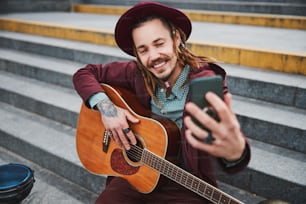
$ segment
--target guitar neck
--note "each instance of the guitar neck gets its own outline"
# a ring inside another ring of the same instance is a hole
[[[168,161],[160,157],[145,149],[144,148],[141,157],[141,161],[145,164],[156,170],[165,176],[181,185],[203,197],[217,204],[242,204],[242,202],[227,194],[223,192],[211,185],[207,183],[188,172],[182,169]]]

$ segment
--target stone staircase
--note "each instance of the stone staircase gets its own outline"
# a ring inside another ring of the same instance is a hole
[[[117,16],[98,14],[92,17],[102,16],[109,20],[101,25],[98,21],[89,20],[89,14],[77,13],[64,13],[53,12],[49,15],[39,14],[37,19],[28,19],[28,15],[22,14],[15,16],[16,24],[22,27],[18,18],[28,22],[28,28],[41,23],[35,34],[27,30],[18,30],[1,25],[0,36],[0,140],[0,163],[19,162],[29,164],[34,170],[37,181],[31,194],[23,203],[52,203],[56,201],[60,203],[93,203],[95,198],[105,185],[105,177],[91,174],[84,169],[77,156],[75,144],[75,133],[77,126],[78,113],[82,102],[73,89],[71,78],[73,73],[79,68],[89,63],[105,63],[116,60],[121,61],[131,59],[107,41],[100,43],[87,42],[81,37],[67,34],[65,38],[61,36],[49,35],[56,29],[60,28],[69,30],[77,33],[85,27],[88,32],[109,33],[98,29],[106,29],[111,30],[113,25],[108,21],[115,22]],[[233,101],[234,109],[238,116],[243,130],[250,140],[252,151],[252,158],[248,167],[242,172],[234,176],[224,174],[218,169],[218,180],[221,189],[246,203],[257,203],[264,199],[274,198],[288,201],[292,203],[306,203],[306,125],[306,78],[305,49],[294,53],[300,61],[290,57],[283,63],[292,64],[292,68],[285,72],[274,68],[273,70],[255,65],[251,67],[245,65],[225,62],[220,64],[228,71],[228,82],[231,92],[234,96]],[[306,33],[304,30],[295,30],[288,28],[278,31],[289,32]],[[73,15],[77,25],[68,20],[67,15]],[[284,52],[282,56],[291,56],[292,51]],[[0,16],[0,20],[4,18],[12,20],[12,16]],[[261,27],[253,27],[252,29],[264,29]],[[194,41],[194,46],[199,45]],[[246,48],[242,46],[238,49]],[[294,68],[299,65],[298,69]]]

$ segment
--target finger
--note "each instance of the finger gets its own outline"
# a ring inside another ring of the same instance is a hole
[[[191,133],[200,140],[205,138],[205,134],[206,134],[204,130],[195,124],[192,120],[190,116],[186,116],[184,119],[184,122],[187,129],[191,129],[189,130],[193,132]]]
[[[131,144],[132,143],[134,145],[136,145],[137,141],[135,136],[133,132],[130,128],[127,128],[123,129],[124,134],[127,136]]]
[[[112,133],[112,137],[115,142],[120,146],[122,146],[121,140],[120,140],[116,130],[113,130]]]
[[[139,121],[139,119],[133,115],[128,111],[126,111],[126,114],[125,112],[127,120],[133,123],[138,123]]]
[[[125,134],[122,130],[123,129],[121,129],[117,131],[117,134],[120,141],[121,142],[117,144],[120,144],[121,143],[124,147],[127,151],[128,150],[130,149],[130,145],[128,140]]]
[[[231,99],[232,101],[232,95],[230,93],[226,93],[224,96],[224,101],[225,103],[228,107],[233,114],[234,112],[232,106]]]
[[[209,153],[213,152],[214,148],[213,145],[208,144],[204,144],[206,143],[200,141],[193,136],[192,132],[191,132],[188,128],[185,132],[186,137],[189,144],[193,147],[197,149],[199,149],[203,151],[205,151]]]
[[[218,122],[207,114],[207,113],[200,109],[197,105],[192,102],[188,102],[186,105],[186,111],[190,113],[191,117],[195,117],[195,119],[196,119],[207,128],[207,129],[212,130],[218,129]]]
[[[229,122],[233,121],[234,118],[233,117],[230,110],[221,98],[216,95],[216,94],[212,92],[208,92],[205,96],[207,100],[213,107],[216,110],[221,121]]]

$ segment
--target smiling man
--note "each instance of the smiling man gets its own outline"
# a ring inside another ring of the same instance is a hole
[[[103,125],[108,133],[117,144],[128,150],[137,142],[134,134],[129,127],[134,123],[139,123],[138,119],[127,110],[119,107],[111,101],[102,88],[100,83],[123,88],[130,90],[137,98],[144,108],[156,114],[174,121],[181,132],[180,141],[180,150],[177,154],[179,158],[179,167],[189,172],[208,183],[217,187],[215,175],[212,165],[212,160],[216,159],[226,172],[233,173],[240,171],[247,165],[250,159],[250,147],[240,129],[239,123],[231,107],[231,96],[228,92],[226,81],[226,74],[224,70],[208,57],[196,56],[190,52],[186,46],[186,41],[189,37],[191,32],[191,23],[188,17],[179,10],[155,2],[143,2],[137,4],[124,13],[118,20],[115,30],[115,38],[118,45],[127,54],[135,57],[135,61],[109,63],[96,65],[90,64],[76,72],[73,77],[74,86],[88,107],[100,111]],[[106,187],[97,199],[97,203],[209,203],[207,199],[169,180],[161,183],[152,192],[145,194],[139,192],[123,178],[117,177],[108,177]],[[189,90],[189,81],[199,77],[206,77],[220,75],[223,80],[224,102],[212,92],[204,95],[219,115],[220,121],[216,121],[190,101]],[[204,130],[193,123],[190,116],[194,116],[208,128]]]

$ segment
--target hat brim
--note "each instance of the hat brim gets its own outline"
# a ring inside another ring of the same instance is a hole
[[[136,20],[145,16],[154,15],[162,16],[172,22],[176,26],[180,28],[185,34],[187,39],[189,38],[191,31],[192,27],[191,22],[187,16],[182,12],[174,8],[169,7],[155,2],[143,2],[137,4],[133,7],[125,12],[119,19],[116,25],[115,30],[115,39],[117,44],[123,51],[132,56],[134,56],[133,49],[133,41],[131,33],[131,28],[134,24]]]

